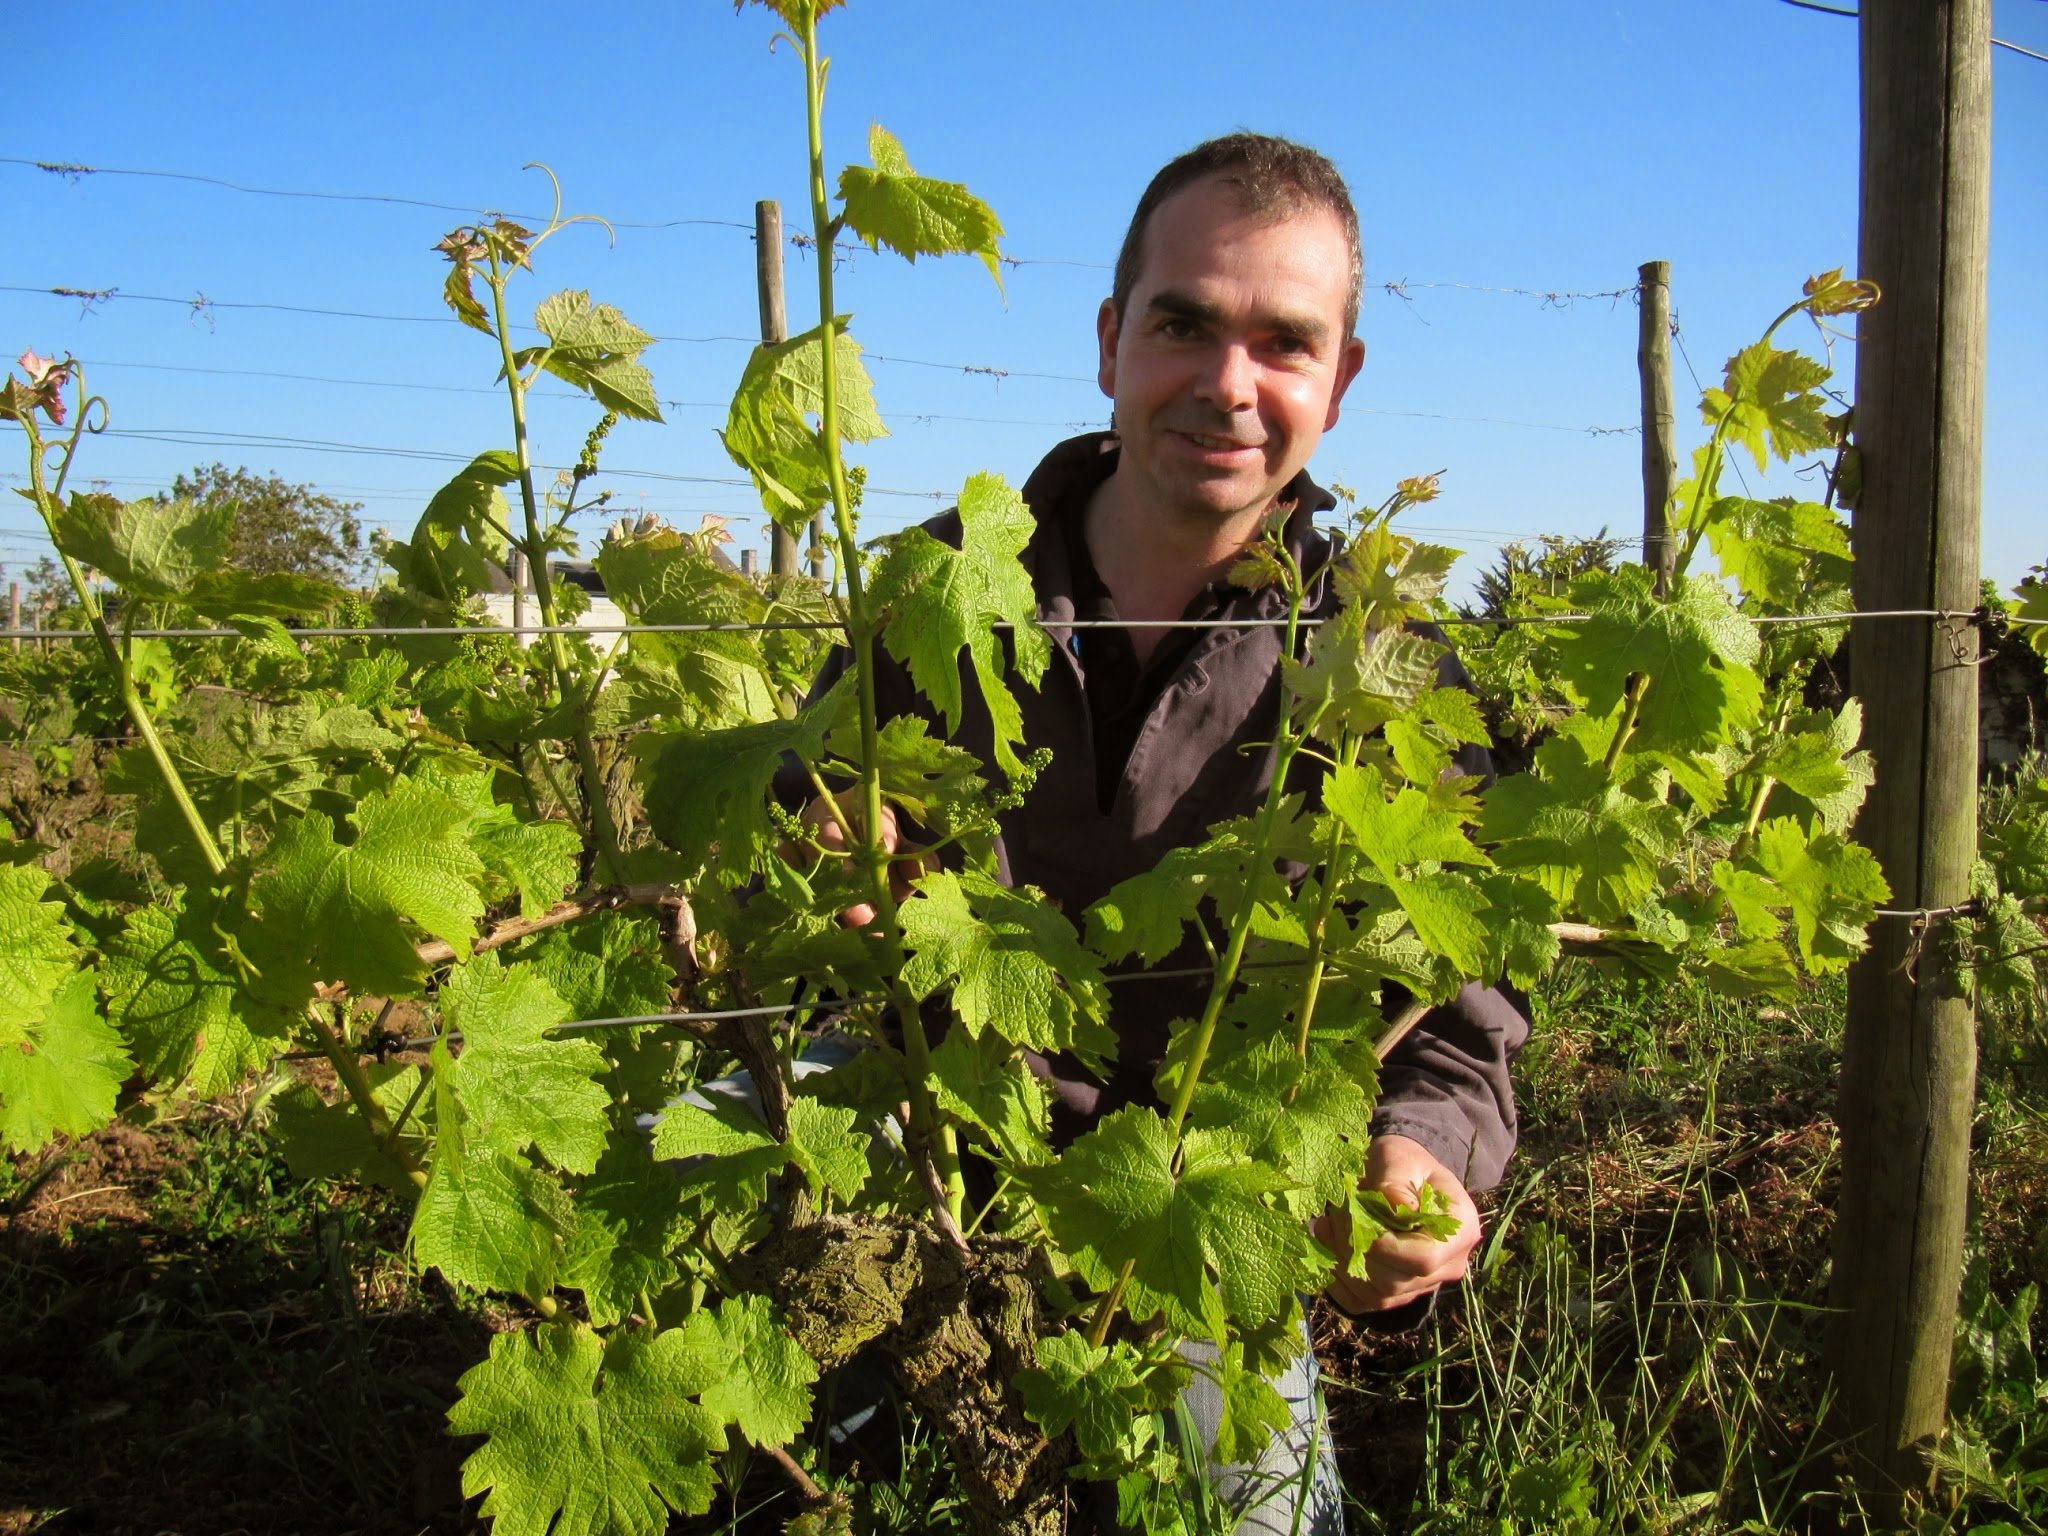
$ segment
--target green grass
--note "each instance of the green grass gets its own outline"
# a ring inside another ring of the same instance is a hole
[[[1793,1008],[1741,1004],[1690,990],[1624,985],[1579,969],[1536,999],[1537,1033],[1523,1064],[1524,1145],[1508,1187],[1496,1196],[1476,1274],[1419,1339],[1379,1341],[1336,1323],[1324,1343],[1343,1380],[1339,1442],[1350,1446],[1355,1531],[1367,1533],[1726,1532],[1862,1529],[1828,1434],[1822,1361],[1830,1216],[1839,1152],[1831,1122],[1844,992],[1838,984],[1810,988]],[[2038,1386],[2029,1285],[2043,1278],[2048,1090],[2036,1022],[1987,1056],[1980,1118],[1974,1255],[1956,1393],[1959,1412],[1922,1523],[1927,1530],[2039,1530],[2048,1519],[2048,1392]],[[1360,1448],[1386,1429],[1414,1446],[1404,1476]]]

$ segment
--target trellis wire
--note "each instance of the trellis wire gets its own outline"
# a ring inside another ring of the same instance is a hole
[[[555,1034],[605,1029],[722,1022],[763,1017],[784,1017],[792,1014],[844,1011],[891,1002],[889,996],[875,995],[719,1009],[617,1016],[564,1022],[549,1028]],[[1113,974],[1102,978],[1106,985],[1199,978],[1214,975],[1213,966],[1194,967]],[[464,1037],[459,1030],[443,1034],[366,1042],[374,1051],[395,1052],[425,1049],[437,1043],[460,1043]],[[1308,964],[1306,958],[1298,960],[1252,960],[1244,962],[1239,969],[1274,969]],[[325,1059],[325,1051],[303,1050],[280,1054],[276,1059],[288,1061]]]
[[[842,619],[531,625],[516,629],[509,626],[312,626],[285,630],[287,638],[369,638],[534,637],[546,635],[600,635],[730,633],[781,631],[841,632],[846,626]],[[1065,630],[1130,629],[1189,630],[1316,627],[1328,620],[1305,615],[1298,619],[1279,617],[1153,620],[1116,619],[1032,620],[1036,628]],[[1983,621],[1983,610],[1929,609],[1862,610],[1793,615],[1737,615],[1756,625],[1831,624],[1870,619],[1931,619]],[[1432,616],[1426,621],[1444,627],[1501,628],[1592,622],[1598,615],[1569,613],[1527,616]],[[224,627],[138,628],[121,632],[130,639],[253,639],[242,630]],[[93,638],[91,629],[22,629],[0,629],[0,640],[76,640]],[[2001,615],[1996,622],[2017,627],[2048,625],[2048,619]],[[993,629],[1015,629],[1013,621],[993,621]]]

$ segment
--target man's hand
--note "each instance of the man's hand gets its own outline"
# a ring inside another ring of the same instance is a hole
[[[813,800],[802,813],[802,821],[817,829],[815,835],[818,845],[829,852],[838,853],[846,851],[848,846],[843,830],[830,805],[822,798]],[[926,871],[923,860],[907,860],[890,864],[892,894],[899,903],[909,898],[912,893],[911,882]],[[880,844],[885,853],[894,854],[901,850],[901,836],[896,815],[892,807],[883,805],[881,817]],[[875,922],[876,914],[872,904],[861,902],[845,909],[840,916],[841,926],[864,930]],[[859,816],[841,801],[841,809],[857,833],[860,825]],[[785,850],[785,859],[792,856]]]
[[[1338,1275],[1326,1292],[1337,1305],[1353,1313],[1385,1311],[1408,1304],[1465,1275],[1482,1233],[1479,1212],[1460,1180],[1415,1140],[1396,1135],[1373,1137],[1362,1187],[1382,1192],[1396,1206],[1413,1206],[1424,1183],[1442,1192],[1460,1225],[1453,1236],[1440,1241],[1423,1234],[1384,1233],[1365,1253],[1365,1280]],[[1312,1226],[1315,1237],[1335,1253],[1349,1251],[1351,1218],[1341,1209],[1318,1217]]]

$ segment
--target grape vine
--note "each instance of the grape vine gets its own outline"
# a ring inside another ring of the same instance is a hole
[[[1821,363],[1774,343],[1787,321],[1853,313],[1877,295],[1839,272],[1817,277],[1702,397],[1708,436],[1673,504],[1677,573],[1663,592],[1641,566],[1591,570],[1537,598],[1514,644],[1554,723],[1527,772],[1487,785],[1457,767],[1488,730],[1472,693],[1442,682],[1444,585],[1456,554],[1398,531],[1435,482],[1403,481],[1321,569],[1303,569],[1275,526],[1248,547],[1234,579],[1287,598],[1285,697],[1264,804],[1073,915],[996,879],[996,836],[1041,767],[1011,690],[1036,685],[1050,655],[1019,555],[1034,526],[1020,495],[991,474],[961,488],[956,540],[920,528],[864,542],[852,446],[886,430],[826,260],[817,262],[817,325],[749,359],[721,437],[775,519],[795,533],[827,511],[835,582],[742,577],[705,529],[619,521],[595,545],[604,585],[636,625],[728,625],[592,640],[560,630],[583,598],[543,574],[584,537],[613,424],[660,421],[641,329],[580,291],[538,300],[539,345],[513,345],[511,310],[565,216],[537,232],[500,219],[449,233],[444,301],[489,347],[507,393],[510,445],[481,449],[383,554],[390,580],[366,600],[309,578],[228,570],[223,513],[67,490],[74,462],[109,414],[77,363],[26,356],[0,398],[127,731],[107,779],[134,802],[136,859],[51,875],[34,843],[0,843],[0,1141],[20,1152],[103,1126],[127,1096],[221,1095],[303,1057],[328,1066],[269,1079],[270,1122],[298,1174],[383,1184],[411,1203],[411,1258],[459,1288],[518,1301],[521,1319],[463,1379],[450,1430],[477,1438],[462,1479],[501,1533],[658,1533],[670,1512],[701,1513],[754,1448],[783,1470],[816,1530],[847,1512],[812,1479],[817,1384],[858,1353],[879,1360],[945,1438],[981,1530],[1055,1531],[1073,1478],[1114,1480],[1152,1531],[1182,1528],[1146,1488],[1199,1478],[1167,1428],[1194,1339],[1214,1344],[1228,1454],[1251,1456],[1286,1418],[1268,1378],[1303,1348],[1299,1307],[1389,1227],[1443,1229],[1440,1203],[1402,1210],[1359,1190],[1380,1059],[1419,1016],[1476,977],[1534,985],[1568,952],[1661,978],[1690,972],[1729,994],[1779,995],[1854,958],[1886,886],[1849,831],[1871,776],[1856,706],[1810,707],[1806,678],[1847,632],[1849,541],[1835,502],[1854,460]],[[973,255],[1000,281],[1000,222],[964,186],[919,174],[883,127],[833,187],[823,159],[824,0],[768,0],[801,73],[813,239],[917,256]],[[1173,1032],[1157,1093],[1057,1149],[1027,1050],[1112,1058],[1112,967],[1160,961],[1192,933],[1214,958],[1204,1009]],[[1991,948],[2019,942],[2048,891],[2048,785],[1993,843],[1982,897]],[[290,622],[478,625],[478,597],[518,564],[535,573],[543,637],[531,650],[501,632],[310,642]],[[594,418],[575,471],[539,484],[524,400],[543,372],[587,395]],[[1721,473],[1737,452],[1766,462],[1834,453],[1825,502],[1727,495]],[[852,1060],[821,1074],[799,1062],[827,1003]],[[250,684],[199,699],[149,679],[209,665]],[[136,631],[198,620],[231,626],[238,641],[149,641]],[[972,703],[993,722],[992,762],[949,741]],[[1,659],[12,691],[56,663],[32,650]],[[754,1095],[684,1091],[744,1070]],[[885,698],[889,662],[918,697]]]

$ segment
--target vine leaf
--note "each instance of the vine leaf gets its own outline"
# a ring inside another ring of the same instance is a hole
[[[414,1214],[410,1240],[419,1265],[438,1268],[449,1281],[479,1290],[519,1293],[536,1299],[553,1289],[563,1239],[574,1229],[574,1210],[561,1185],[522,1158],[499,1151],[482,1138],[470,1139],[450,1081],[452,1063],[445,1043],[434,1047],[436,1118],[436,1158]]]
[[[1798,352],[1773,348],[1767,339],[1759,339],[1728,360],[1722,389],[1707,388],[1702,395],[1702,415],[1710,426],[1727,417],[1727,436],[1750,449],[1760,473],[1768,470],[1767,445],[1782,461],[1829,446],[1832,440],[1826,419],[1824,398],[1814,391],[1832,373],[1823,363]]]
[[[1755,627],[1736,612],[1718,583],[1702,578],[1681,578],[1666,601],[1653,595],[1647,570],[1631,565],[1611,573],[1596,573],[1575,584],[1574,595],[1592,610],[1588,622],[1572,626],[1552,641],[1560,670],[1596,716],[1614,711],[1632,675],[1650,679],[1637,719],[1636,750],[1701,751],[1729,740],[1737,729],[1755,723],[1762,702],[1762,686],[1752,669],[1760,650]]]
[[[133,596],[177,600],[200,576],[223,567],[233,526],[234,510],[229,504],[204,505],[183,500],[122,502],[108,494],[81,492],[56,505],[53,522],[56,542],[62,552],[119,585]]]
[[[673,976],[660,954],[659,925],[649,913],[599,912],[581,921],[538,935],[517,950],[519,962],[547,982],[575,1018],[619,1017],[658,1013],[668,1007]]]
[[[791,532],[801,532],[811,515],[824,507],[830,497],[829,467],[818,420],[823,408],[822,342],[825,328],[821,325],[784,342],[758,346],[748,360],[720,437],[730,457],[753,478],[765,510]],[[861,361],[861,348],[846,331],[847,316],[837,316],[832,323],[839,431],[844,440],[865,443],[888,434],[875,405],[871,382]]]
[[[1659,863],[1676,845],[1681,830],[1677,810],[1661,802],[1638,799],[1623,786],[1608,782],[1599,764],[1588,762],[1581,740],[1562,733],[1538,751],[1535,771],[1503,779],[1487,793],[1479,833],[1493,848],[1497,866],[1529,875],[1570,915],[1598,924],[1619,922],[1654,888]]]
[[[853,1109],[829,1105],[812,1098],[796,1098],[789,1107],[790,1140],[778,1143],[747,1102],[720,1094],[707,1107],[682,1100],[670,1105],[654,1128],[653,1151],[661,1159],[704,1160],[680,1170],[688,1183],[709,1185],[719,1203],[743,1210],[761,1202],[765,1179],[791,1163],[802,1171],[814,1190],[828,1190],[847,1202],[856,1197],[868,1178],[867,1136],[855,1127],[858,1117]]]
[[[936,1096],[941,1108],[984,1130],[1003,1157],[1013,1162],[1033,1164],[1049,1161],[1049,1095],[1041,1079],[1029,1071],[1012,1047],[992,1033],[975,1034],[955,1029],[933,1050],[931,1058]]]
[[[79,970],[57,986],[53,994],[10,1042],[0,1046],[0,1142],[17,1153],[37,1151],[56,1134],[87,1135],[112,1119],[120,1087],[133,1068],[118,1034],[97,1014],[97,982],[92,970]]]
[[[673,1282],[678,1267],[669,1253],[686,1192],[671,1170],[658,1166],[637,1127],[620,1132],[611,1139],[594,1175],[580,1183],[576,1193],[576,1228],[565,1244],[561,1284],[582,1291],[591,1322],[607,1328],[635,1311],[641,1295],[658,1295]]]
[[[1160,963],[1180,945],[1186,925],[1196,920],[1201,903],[1218,892],[1241,888],[1253,853],[1242,825],[1222,829],[1198,846],[1169,850],[1152,870],[1124,879],[1086,910],[1085,918],[1089,945],[1106,959],[1116,961],[1135,955],[1149,966]]]
[[[1733,579],[1746,596],[1768,605],[1774,612],[1801,612],[1806,596],[1819,584],[1842,586],[1850,580],[1851,556],[1848,532],[1841,519],[1825,505],[1788,498],[1766,501],[1727,496],[1715,502],[1707,513],[1707,539],[1724,574]]]
[[[1292,1416],[1287,1403],[1264,1375],[1246,1365],[1244,1344],[1234,1342],[1219,1351],[1217,1358],[1207,1369],[1212,1370],[1223,1402],[1213,1451],[1217,1462],[1246,1464],[1256,1462],[1276,1433],[1287,1428]]]
[[[777,719],[709,732],[649,732],[635,738],[630,748],[642,761],[640,772],[649,825],[671,848],[718,871],[732,884],[743,883],[767,854],[769,843],[763,810],[769,787],[786,754],[814,763],[822,753],[825,737],[854,701],[851,673],[792,719]]]
[[[1175,1170],[1173,1137],[1157,1111],[1134,1105],[1110,1116],[1071,1145],[1055,1166],[1030,1172],[1028,1183],[1057,1242],[1091,1286],[1107,1291],[1126,1262],[1135,1265],[1123,1306],[1135,1322],[1163,1315],[1170,1327],[1215,1340],[1227,1335],[1226,1316],[1261,1319],[1287,1309],[1297,1289],[1315,1289],[1319,1262],[1301,1221],[1270,1206],[1264,1198],[1287,1187],[1282,1174],[1251,1161],[1242,1138],[1223,1130],[1193,1130],[1184,1141],[1185,1162]]]
[[[1052,1438],[1073,1429],[1075,1443],[1084,1459],[1099,1462],[1121,1461],[1133,1437],[1133,1413],[1141,1406],[1143,1394],[1137,1352],[1126,1339],[1096,1347],[1078,1330],[1037,1339],[1033,1349],[1038,1365],[1019,1371],[1014,1380],[1028,1415]]]
[[[1801,953],[1809,969],[1817,973],[1841,969],[1865,949],[1865,931],[1876,905],[1891,895],[1873,854],[1826,830],[1811,837],[1793,818],[1774,818],[1759,827],[1756,846],[1757,863],[1789,900]]]
[[[1342,1200],[1363,1174],[1371,1100],[1353,1076],[1325,1063],[1306,1064],[1294,1055],[1291,1042],[1275,1035],[1241,1052],[1213,1061],[1197,1088],[1192,1107],[1193,1123],[1200,1127],[1228,1128],[1244,1138],[1253,1156],[1282,1170],[1303,1191],[1305,1216]]]
[[[870,593],[886,617],[882,640],[957,733],[964,709],[959,652],[967,650],[990,716],[996,759],[1006,773],[1017,775],[1023,767],[1015,749],[1023,737],[1021,713],[1006,684],[1003,648],[992,627],[999,622],[1011,624],[1010,654],[1016,675],[1036,688],[1051,656],[1048,640],[1035,623],[1036,603],[1030,575],[1018,558],[1031,539],[1036,524],[1020,495],[996,474],[972,475],[957,503],[962,532],[958,549],[919,528],[892,537]]]
[[[463,835],[485,869],[518,892],[522,916],[535,917],[549,909],[576,879],[582,844],[578,830],[564,821],[520,819],[512,806],[494,801],[489,773],[445,773],[429,766],[419,771],[416,777],[465,807],[469,813]]]
[[[1113,1039],[1101,1022],[1107,1012],[1107,993],[1098,964],[1081,945],[1071,925],[1034,888],[1012,889],[975,870],[931,873],[916,882],[920,895],[899,908],[906,943],[913,952],[902,973],[903,982],[920,1001],[950,985],[954,1009],[970,1034],[992,1033],[1005,1040],[1043,1050],[1079,1049],[1092,1054],[1113,1048]]]
[[[38,1017],[59,986],[76,970],[80,958],[60,902],[41,899],[51,883],[48,874],[35,864],[0,864],[0,1051],[21,1038],[19,1027]]]
[[[692,1382],[704,1409],[724,1424],[734,1424],[747,1440],[758,1446],[782,1446],[798,1436],[810,1414],[810,1388],[818,1378],[818,1367],[776,1319],[770,1302],[760,1295],[728,1297],[715,1308],[693,1312],[682,1329],[686,1347],[694,1356],[698,1374]]]
[[[218,946],[194,915],[143,906],[129,914],[124,929],[106,942],[103,972],[110,1021],[119,1024],[144,1072],[158,1084],[182,1083],[198,1096],[209,1098],[229,1092],[280,1049],[295,1028],[293,1013],[265,1006],[218,962]]]
[[[333,821],[314,810],[283,828],[269,850],[254,892],[273,945],[291,944],[314,975],[347,984],[360,995],[396,996],[416,994],[426,974],[407,923],[451,944],[465,955],[485,906],[474,883],[485,867],[463,837],[470,809],[430,786],[408,779],[399,779],[363,798],[349,818],[357,833],[352,844],[337,843]]]
[[[501,488],[519,478],[517,456],[509,450],[492,450],[478,455],[431,498],[409,541],[386,541],[382,555],[403,588],[442,603],[456,604],[472,594],[490,590],[494,569],[502,567],[508,551],[504,530],[509,513]]]
[[[997,243],[1004,230],[991,209],[962,185],[915,175],[897,139],[877,123],[870,127],[869,148],[873,169],[851,165],[842,171],[838,187],[846,226],[875,250],[884,244],[913,263],[918,255],[973,254],[980,258],[1001,290],[1001,255]]]
[[[593,305],[587,291],[563,290],[543,300],[535,310],[535,326],[549,337],[549,347],[525,349],[515,354],[515,364],[524,369],[538,357],[544,370],[591,395],[600,405],[627,418],[661,423],[662,419],[650,372],[636,360],[654,338],[627,320],[619,310],[608,304]]]
[[[452,1433],[489,1437],[463,1464],[464,1495],[486,1494],[481,1510],[501,1536],[660,1536],[671,1511],[693,1515],[709,1508],[716,1487],[712,1456],[726,1448],[724,1429],[715,1416],[689,1398],[698,1367],[684,1332],[621,1329],[605,1340],[581,1323],[554,1323],[493,1338],[488,1359],[465,1373],[459,1383],[462,1395],[447,1415]]]
[[[506,969],[495,953],[484,953],[455,969],[439,994],[445,1023],[463,1037],[463,1048],[451,1067],[452,1085],[467,1121],[498,1150],[516,1155],[533,1146],[554,1165],[574,1174],[594,1171],[607,1141],[610,1095],[596,1079],[606,1068],[602,1051],[589,1039],[551,1039],[546,1032],[569,1018],[568,1010],[547,983],[529,968]]]
[[[350,1102],[327,1103],[309,1080],[297,1079],[270,1101],[274,1131],[291,1173],[302,1179],[366,1180],[411,1197],[415,1190],[405,1166],[378,1142],[363,1114]],[[423,1073],[417,1065],[374,1061],[365,1065],[374,1099],[392,1122],[413,1099]],[[430,1149],[430,1139],[420,1131],[432,1114],[417,1111],[402,1131],[399,1144],[417,1161]]]

